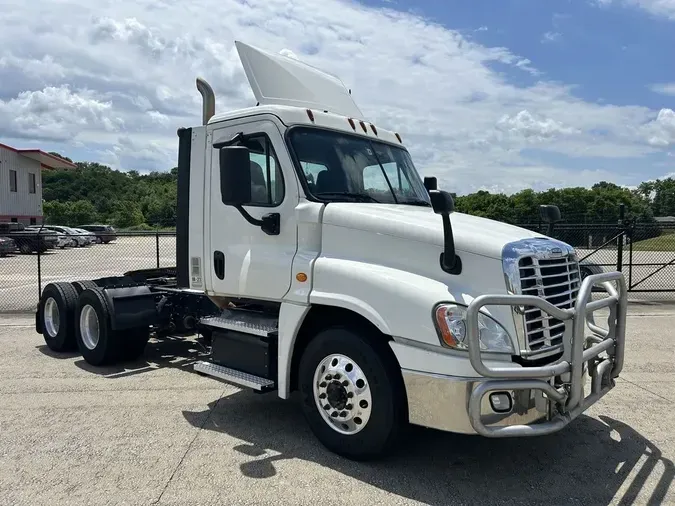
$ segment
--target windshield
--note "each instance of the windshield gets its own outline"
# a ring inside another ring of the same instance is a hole
[[[312,196],[321,200],[409,204],[430,206],[429,196],[413,164],[411,157],[405,149],[381,142],[353,135],[314,128],[296,127],[290,132],[290,142],[306,179],[308,189]]]

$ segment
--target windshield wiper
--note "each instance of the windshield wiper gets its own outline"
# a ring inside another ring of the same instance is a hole
[[[346,192],[322,192],[320,193],[315,193],[316,196],[339,197],[343,197],[347,199],[351,200],[355,202],[368,202],[381,203],[380,201],[367,194]]]
[[[431,207],[431,204],[427,201],[419,199],[412,199],[414,200],[409,200],[399,201],[399,204],[410,205],[420,206]]]

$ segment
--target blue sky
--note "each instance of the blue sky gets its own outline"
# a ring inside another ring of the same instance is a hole
[[[365,4],[412,11],[462,33],[486,46],[504,46],[514,53],[526,56],[546,78],[577,86],[573,93],[585,100],[627,105],[638,103],[653,108],[675,105],[675,96],[665,97],[650,90],[649,86],[655,83],[675,82],[675,60],[671,48],[675,48],[675,23],[671,20],[630,6],[614,5],[603,6],[588,0],[505,0],[439,1],[427,0],[406,1],[368,0]],[[514,73],[511,77],[513,84],[531,84],[534,78]]]
[[[32,147],[57,151],[77,160],[97,161],[121,170],[167,170],[176,163],[176,128],[199,123],[200,105],[193,78],[206,77],[216,90],[218,111],[252,105],[253,98],[233,46],[236,39],[273,51],[290,51],[295,57],[340,76],[368,117],[382,127],[400,131],[422,175],[437,175],[443,187],[462,193],[484,189],[509,193],[525,188],[589,186],[603,179],[633,188],[642,181],[675,175],[675,66],[671,48],[675,47],[675,0],[475,0],[469,1],[333,0],[192,0],[189,4],[175,0],[119,0],[94,4],[85,0],[42,1],[40,18],[31,15],[31,4],[11,0],[0,16],[0,142],[21,148]]]

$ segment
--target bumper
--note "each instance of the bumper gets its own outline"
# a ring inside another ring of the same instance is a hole
[[[403,370],[408,399],[410,422],[425,426],[454,432],[478,434],[489,437],[504,437],[546,435],[562,429],[612,389],[623,366],[627,298],[624,278],[619,271],[588,276],[582,283],[574,309],[562,310],[538,297],[513,295],[484,295],[476,298],[467,309],[466,326],[470,363],[481,378],[460,378]],[[536,306],[555,318],[566,322],[563,356],[558,362],[539,367],[506,367],[488,366],[483,361],[479,346],[478,329],[478,311],[486,305]],[[493,409],[489,394],[508,394],[511,410],[501,413]],[[593,312],[602,308],[609,308],[608,329],[599,327],[594,323]],[[589,302],[593,286],[602,284],[608,297]],[[590,394],[585,396],[585,386],[590,378]]]

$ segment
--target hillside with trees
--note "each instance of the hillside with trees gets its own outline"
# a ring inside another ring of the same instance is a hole
[[[177,167],[167,171],[141,174],[136,171],[122,172],[97,163],[77,161],[75,170],[43,171],[43,184],[44,212],[48,222],[75,226],[80,224],[96,222],[109,223],[123,229],[170,228],[175,226],[176,208]],[[538,220],[538,205],[543,204],[556,204],[560,209],[566,223],[617,223],[619,203],[625,203],[628,217],[639,222],[653,223],[654,216],[675,216],[675,178],[643,182],[636,190],[630,190],[608,182],[599,182],[591,188],[573,187],[536,192],[529,189],[510,195],[497,194],[481,191],[466,195],[455,195],[457,211],[517,224],[536,224]]]

